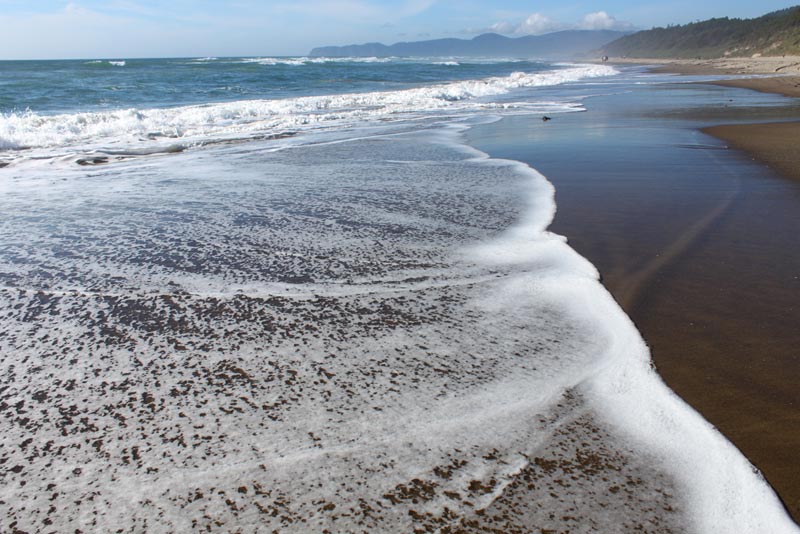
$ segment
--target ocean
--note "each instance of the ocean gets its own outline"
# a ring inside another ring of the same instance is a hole
[[[547,132],[544,118],[579,117],[590,99],[664,81],[637,68],[501,59],[429,58],[261,58],[0,62],[0,473],[0,530],[107,532],[798,532],[773,491],[735,447],[665,386],[653,368],[645,341],[599,280],[598,270],[549,228],[556,211],[554,187],[534,166],[490,156],[467,143],[469,130],[512,118]]]

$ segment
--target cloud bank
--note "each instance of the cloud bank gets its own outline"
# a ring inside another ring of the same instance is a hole
[[[569,24],[551,18],[541,13],[533,13],[522,22],[514,23],[506,21],[497,22],[484,31],[488,31],[510,35],[539,35],[557,31],[574,29],[595,30],[617,30],[624,31],[633,29],[631,22],[621,21],[604,11],[599,11],[586,14],[578,24]]]
[[[598,30],[618,30],[623,31],[632,29],[633,25],[628,22],[618,20],[604,11],[599,11],[594,13],[590,13],[584,16],[579,29]]]

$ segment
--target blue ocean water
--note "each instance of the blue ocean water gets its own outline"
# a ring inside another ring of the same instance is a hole
[[[513,90],[529,87],[543,87],[609,73],[611,68],[596,66],[556,66],[534,61],[494,59],[479,60],[372,58],[203,58],[191,59],[0,62],[0,150],[64,148],[67,152],[101,149],[132,153],[166,151],[223,140],[282,135],[300,130],[357,126],[369,121],[391,121],[424,118],[434,113],[455,114],[489,108],[516,106],[507,100]],[[564,111],[564,102],[540,105],[543,111]]]
[[[1,63],[0,93],[0,421],[0,530],[36,531],[42,524],[60,531],[425,532],[636,531],[649,524],[658,532],[711,531],[794,532],[773,493],[736,449],[665,387],[651,367],[647,348],[635,327],[599,282],[597,270],[548,229],[556,209],[552,184],[532,167],[491,157],[465,144],[464,131],[514,114],[546,129],[542,116],[581,112],[591,95],[632,91],[649,77],[600,65],[447,58],[413,59],[204,58],[200,59]]]
[[[545,68],[545,64],[530,60],[464,59],[340,58],[264,58],[129,59],[125,60],[0,61],[0,114],[29,110],[41,114],[98,111],[131,108],[146,109],[258,99],[272,99],[319,95],[406,89],[417,85],[483,78],[490,76],[506,76],[518,71],[535,72]]]

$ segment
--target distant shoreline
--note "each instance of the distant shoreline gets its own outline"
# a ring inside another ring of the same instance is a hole
[[[659,65],[654,72],[669,72],[679,74],[692,74],[696,75],[709,74],[753,75],[762,74],[800,74],[800,56],[760,56],[747,58],[735,57],[730,57],[710,59],[654,58],[610,57],[607,63],[614,64],[628,64]]]

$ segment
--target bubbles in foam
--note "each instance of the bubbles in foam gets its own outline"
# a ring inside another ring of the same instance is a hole
[[[673,399],[648,369],[646,348],[630,323],[599,284],[594,269],[545,228],[553,215],[553,189],[542,176],[517,163],[493,160],[456,143],[453,128],[350,139],[343,133],[327,142],[272,151],[258,145],[216,148],[162,160],[133,161],[87,173],[53,168],[36,173],[9,170],[17,194],[0,197],[0,277],[0,330],[2,409],[10,416],[0,419],[0,456],[9,470],[0,497],[7,507],[3,525],[30,529],[55,516],[65,529],[193,530],[204,529],[397,532],[451,530],[633,530],[644,524],[657,533],[699,530],[722,510],[731,517],[719,524],[761,525],[771,532],[793,532],[769,491],[739,455],[716,455],[722,438]],[[713,487],[688,476],[683,461],[736,473]],[[659,449],[680,428],[678,448]],[[754,499],[741,509],[738,494]]]

